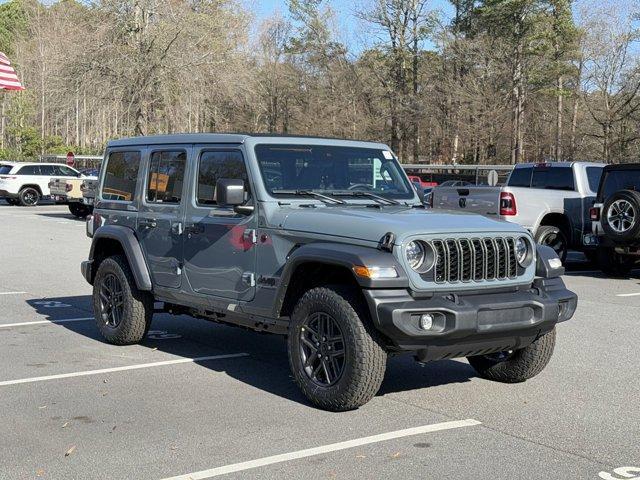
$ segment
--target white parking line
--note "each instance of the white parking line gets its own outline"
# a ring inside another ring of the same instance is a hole
[[[163,480],[200,480],[274,464],[318,455],[391,440],[409,436],[471,426],[480,425],[479,421],[472,419],[454,421],[435,424],[395,431],[327,445],[262,458],[182,475],[166,478]]]
[[[57,320],[43,320],[39,321],[25,322],[5,324],[0,324],[0,328],[5,328],[25,326],[35,325],[42,324],[54,324],[72,322],[76,322],[92,320],[95,318],[93,317],[84,317],[82,318],[63,319]]]
[[[22,291],[15,291],[13,292],[0,292],[0,295],[20,295],[25,294],[28,292]]]
[[[627,297],[640,296],[640,292],[636,293],[634,293],[618,294],[615,296],[620,297]]]
[[[5,386],[46,381],[60,379],[86,376],[141,369],[186,363],[193,363],[201,361],[245,357],[250,355],[247,353],[238,353],[236,354],[229,354],[191,358],[187,358],[149,363],[110,368],[77,372],[37,377],[26,378],[14,380],[0,381],[0,386]]]

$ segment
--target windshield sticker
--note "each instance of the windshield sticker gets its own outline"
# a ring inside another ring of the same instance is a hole
[[[394,157],[392,152],[387,150],[384,150],[383,153],[384,158],[388,160],[392,160]]]

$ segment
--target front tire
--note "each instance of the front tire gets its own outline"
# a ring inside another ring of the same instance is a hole
[[[366,310],[356,296],[350,291],[331,287],[319,287],[307,291],[299,300],[293,311],[288,338],[289,363],[295,380],[305,396],[317,407],[332,411],[344,411],[356,409],[371,400],[379,390],[385,374],[387,355],[377,333],[370,324]]]
[[[21,206],[35,206],[39,203],[40,199],[40,194],[38,190],[32,187],[24,187],[19,193],[19,202]]]
[[[564,264],[568,253],[568,240],[566,235],[560,228],[553,226],[542,226],[538,228],[535,237],[536,243],[553,248],[563,264]]]
[[[94,280],[93,297],[93,305],[95,318],[98,329],[107,342],[116,345],[126,345],[138,343],[144,338],[150,326],[153,313],[153,299],[149,293],[138,290],[132,273],[124,256],[116,255],[103,260],[100,264]]]
[[[555,346],[556,332],[555,328],[537,339],[533,343],[522,349],[494,354],[468,357],[469,364],[475,369],[482,378],[505,383],[516,383],[523,382],[539,374],[546,366],[550,360]]]

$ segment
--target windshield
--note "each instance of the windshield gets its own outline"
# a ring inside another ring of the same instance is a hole
[[[313,191],[328,194],[350,192],[367,192],[391,198],[412,199],[414,192],[399,164],[389,150],[320,145],[300,145],[264,144],[255,146],[256,155],[267,190],[274,195],[288,195],[296,191]]]

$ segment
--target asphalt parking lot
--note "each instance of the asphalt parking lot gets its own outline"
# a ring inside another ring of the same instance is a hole
[[[227,478],[278,478],[555,479],[640,478],[640,447],[640,272],[626,280],[606,279],[576,256],[565,281],[579,296],[579,308],[573,320],[559,326],[555,355],[544,373],[524,384],[506,385],[479,379],[465,360],[448,360],[421,366],[408,357],[391,358],[381,393],[361,410],[345,413],[330,413],[311,408],[290,377],[284,339],[183,317],[156,315],[148,338],[140,345],[119,348],[102,342],[93,323],[89,287],[80,275],[79,264],[87,255],[90,243],[83,224],[61,206],[13,207],[0,202],[0,479],[129,479],[208,478],[223,475]]]

